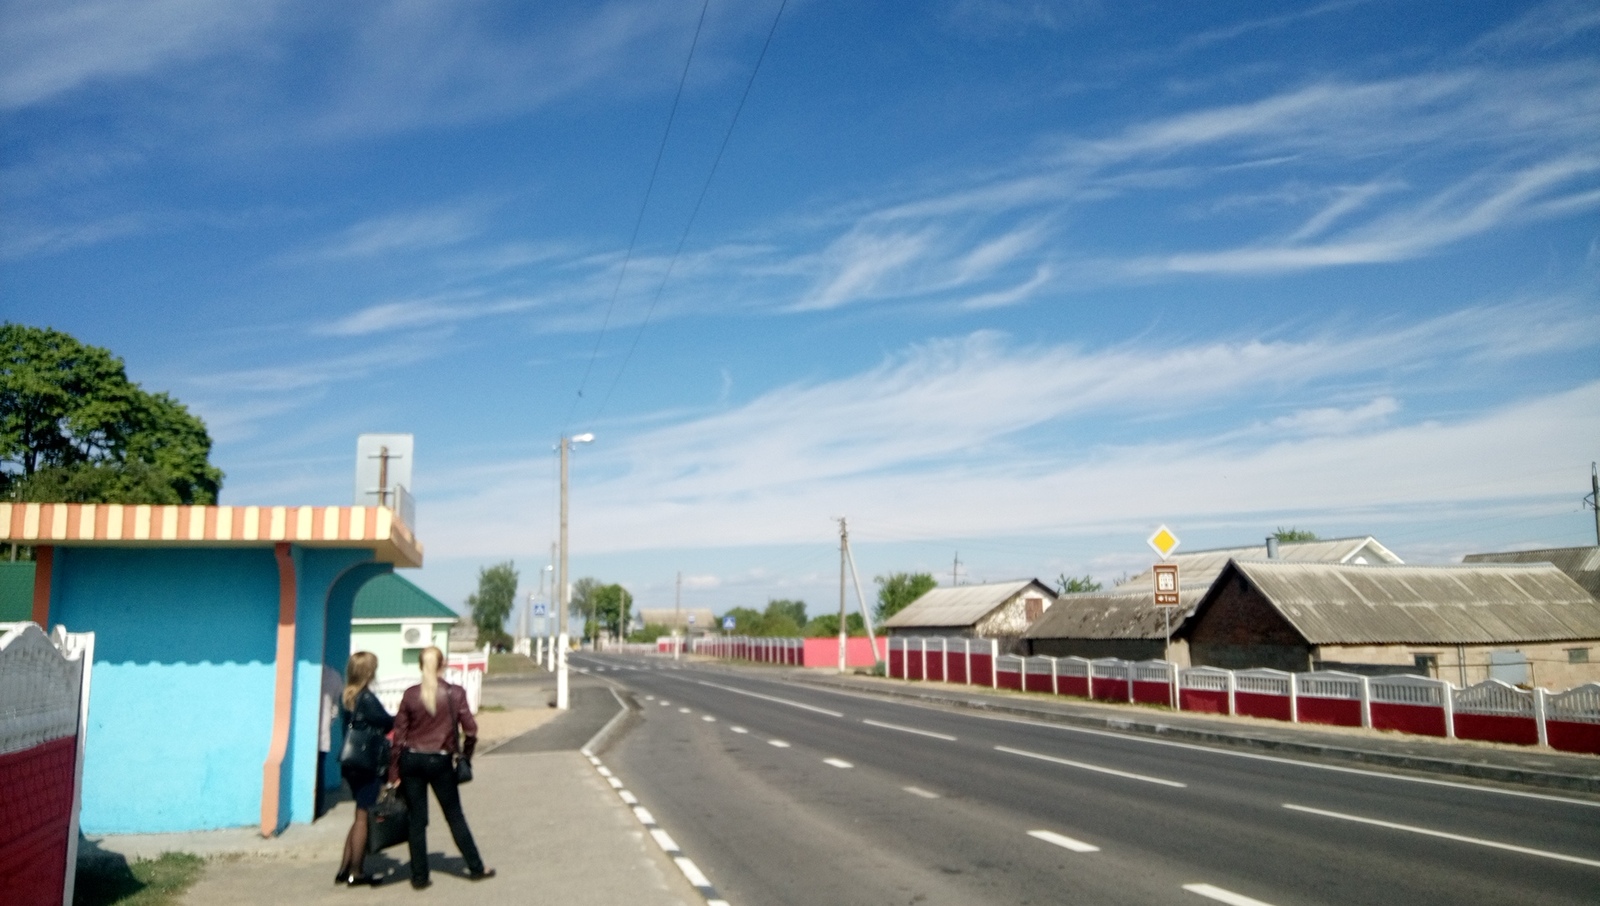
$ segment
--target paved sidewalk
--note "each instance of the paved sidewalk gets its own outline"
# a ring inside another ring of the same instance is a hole
[[[474,760],[475,781],[461,788],[464,810],[486,864],[498,870],[497,878],[470,882],[437,806],[430,797],[429,849],[433,886],[421,892],[410,889],[405,844],[368,858],[367,871],[386,876],[381,886],[349,889],[332,883],[354,806],[343,800],[312,825],[293,825],[281,836],[265,841],[250,828],[183,834],[130,835],[101,838],[88,848],[129,858],[150,857],[169,850],[195,853],[210,858],[200,879],[182,901],[187,904],[380,903],[397,898],[416,903],[470,902],[487,905],[538,902],[601,906],[703,906],[704,900],[650,837],[625,804],[577,749],[587,738],[572,745],[519,754],[507,744]],[[602,725],[619,711],[617,701],[596,682],[574,681],[574,692],[594,686],[605,695],[573,695],[574,708],[513,741],[520,744],[547,734],[574,739],[572,726]],[[497,690],[510,699],[541,697],[536,683]]]
[[[933,682],[913,682],[875,677],[785,669],[786,678],[805,683],[1070,724],[1083,727],[1149,735],[1210,745],[1249,748],[1290,757],[1358,763],[1371,766],[1589,795],[1600,799],[1600,757],[1535,748],[1468,741],[1455,741],[1354,728],[1319,726],[1250,718],[1230,718],[1138,706],[1122,705]]]

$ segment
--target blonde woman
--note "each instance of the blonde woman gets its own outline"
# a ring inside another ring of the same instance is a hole
[[[393,753],[388,775],[389,785],[400,784],[408,808],[411,885],[419,890],[430,885],[426,837],[427,815],[427,790],[431,786],[456,845],[466,863],[470,880],[480,880],[495,876],[495,869],[485,869],[460,805],[455,759],[470,760],[477,741],[477,726],[469,708],[465,690],[440,678],[445,655],[439,648],[429,646],[420,652],[421,682],[405,690],[396,716]]]
[[[368,840],[369,812],[376,800],[381,786],[382,773],[387,769],[379,747],[383,736],[393,728],[394,720],[369,687],[378,666],[377,657],[369,651],[352,653],[347,663],[345,685],[341,698],[345,739],[353,745],[346,745],[341,758],[341,774],[350,786],[355,802],[353,823],[345,842],[343,857],[335,883],[352,886],[377,882],[363,871]]]

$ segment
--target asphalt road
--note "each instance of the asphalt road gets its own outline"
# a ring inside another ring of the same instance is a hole
[[[1600,802],[1396,775],[930,707],[783,682],[766,670],[705,669],[652,658],[574,655],[573,664],[631,690],[644,717],[605,758],[732,904],[1158,903],[1305,904],[1592,904],[1600,901]]]

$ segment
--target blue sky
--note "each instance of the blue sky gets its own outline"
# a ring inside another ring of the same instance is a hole
[[[514,557],[531,588],[555,534],[555,438],[592,430],[573,458],[573,573],[626,583],[643,606],[669,606],[681,570],[686,604],[720,608],[802,596],[813,613],[837,606],[837,517],[847,516],[863,575],[926,569],[947,581],[958,551],[961,581],[1090,573],[1106,581],[1147,564],[1146,535],[1166,522],[1190,549],[1255,542],[1278,525],[1377,537],[1410,562],[1447,562],[1475,549],[1593,543],[1593,519],[1579,507],[1600,442],[1600,19],[1593,3],[1393,3],[787,2],[717,0],[683,3],[259,2],[0,2],[0,300],[6,318],[61,329],[123,355],[134,380],[181,397],[211,426],[227,504],[348,504],[357,433],[414,432],[418,526],[429,561],[412,579],[459,607],[481,565]]]

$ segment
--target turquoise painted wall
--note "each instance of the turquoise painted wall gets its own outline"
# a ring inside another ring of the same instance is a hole
[[[97,634],[86,747],[81,827],[86,834],[176,831],[257,825],[260,817],[263,768],[271,740],[275,668],[278,574],[272,549],[167,549],[57,548],[52,590],[51,623]],[[348,637],[328,638],[330,586],[353,565],[370,559],[370,551],[293,548],[298,582],[294,702],[282,784],[281,821],[311,821],[323,659],[342,671],[345,651],[327,644],[348,645]],[[348,628],[350,592],[345,601],[342,622]]]
[[[271,736],[278,579],[271,549],[154,550],[57,548],[52,587],[51,620],[75,631],[95,631],[96,644],[85,757],[81,827],[85,833],[158,832],[251,825],[259,821],[263,765]]]

